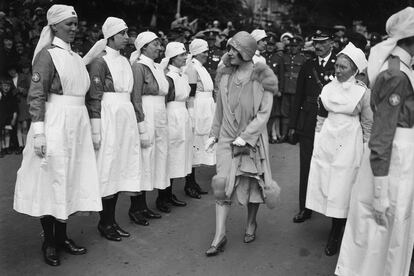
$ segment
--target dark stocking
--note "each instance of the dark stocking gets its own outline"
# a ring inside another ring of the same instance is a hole
[[[43,229],[45,242],[49,244],[55,244],[54,231],[54,226],[55,218],[51,216],[45,216],[41,218],[40,217],[40,221]]]
[[[130,199],[131,200],[130,211],[133,212],[140,211],[148,209],[146,201],[146,192],[144,191],[139,194],[135,196],[131,196]]]

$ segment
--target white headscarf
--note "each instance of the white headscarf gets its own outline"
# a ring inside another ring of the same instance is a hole
[[[163,69],[165,70],[168,66],[170,59],[174,57],[187,52],[187,51],[184,44],[179,42],[171,42],[167,44],[165,52],[165,58],[163,58],[160,64]]]
[[[83,58],[85,65],[89,64],[92,60],[96,58],[105,48],[107,44],[108,38],[109,38],[124,30],[128,28],[127,24],[122,19],[114,17],[108,17],[105,21],[102,27],[102,31],[104,36],[104,38],[96,42],[94,45]]]
[[[189,48],[190,54],[193,56],[197,55],[206,51],[209,50],[208,44],[206,40],[200,39],[195,39],[190,43]]]
[[[368,64],[367,60],[363,51],[355,46],[352,42],[349,42],[343,50],[337,54],[338,57],[341,53],[349,57],[354,63],[357,67],[360,73],[361,72],[366,68]]]
[[[131,64],[135,62],[139,57],[141,54],[141,48],[145,45],[151,42],[156,39],[158,39],[158,36],[154,33],[149,31],[145,31],[145,32],[140,33],[137,37],[134,43],[135,47],[136,47],[136,51],[133,52],[130,57],[130,62]]]
[[[35,58],[40,51],[45,47],[51,45],[54,37],[50,26],[61,22],[69,18],[76,17],[78,16],[72,6],[57,4],[52,6],[51,6],[47,12],[47,25],[43,28],[38,42],[35,49],[32,61],[32,65]]]
[[[381,69],[388,57],[396,46],[398,40],[409,37],[414,36],[414,7],[408,7],[394,14],[387,20],[386,25],[386,31],[389,37],[384,41],[374,46],[371,50],[368,62],[368,76],[370,81],[371,87],[374,85],[376,78],[380,72]]]
[[[264,38],[268,37],[267,36],[265,31],[260,29],[256,29],[252,31],[251,34],[256,41],[257,42],[263,39]]]

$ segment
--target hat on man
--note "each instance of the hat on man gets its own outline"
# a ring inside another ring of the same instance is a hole
[[[332,36],[331,32],[327,29],[324,29],[320,28],[322,29],[317,29],[315,33],[313,34],[312,39],[315,42],[321,42],[326,41],[332,38]]]

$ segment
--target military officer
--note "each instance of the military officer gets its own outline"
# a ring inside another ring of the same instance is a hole
[[[284,85],[284,80],[283,61],[282,57],[277,50],[276,45],[271,36],[269,36],[270,38],[267,45],[266,62],[270,67],[273,71],[277,77],[279,81],[279,91],[281,91]],[[279,142],[281,136],[280,131],[281,111],[280,109],[281,105],[281,101],[280,92],[279,94],[274,96],[273,101],[272,111],[269,120],[268,125],[269,139],[269,143],[273,144]]]
[[[309,171],[313,148],[314,136],[318,106],[318,98],[323,86],[331,81],[334,77],[334,66],[336,58],[332,51],[332,36],[326,31],[318,30],[312,38],[315,49],[316,57],[305,62],[300,69],[298,76],[294,103],[289,116],[289,139],[293,140],[293,136],[297,136],[300,146],[300,176],[299,199],[300,212],[292,219],[296,223],[300,223],[311,217],[311,211],[305,208],[305,204]]]
[[[283,84],[285,84],[281,88],[282,95],[281,102],[281,140],[284,141],[286,140],[288,131],[289,123],[289,116],[292,108],[294,104],[296,88],[297,81],[299,72],[303,63],[307,60],[304,54],[300,52],[301,45],[304,40],[299,36],[295,36],[294,38],[290,38],[289,42],[286,46],[286,52],[282,58],[284,75],[283,76],[284,81]]]
[[[216,40],[216,33],[214,32],[210,32],[206,38],[206,39],[209,45],[208,55],[207,62],[205,66],[207,70],[211,76],[213,80],[215,79],[216,71],[221,58],[225,52],[225,50],[220,47],[222,45],[217,45]]]

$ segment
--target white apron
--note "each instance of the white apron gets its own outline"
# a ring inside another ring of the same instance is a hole
[[[46,105],[45,122],[45,129],[47,153],[45,158],[38,157],[34,152],[33,129],[29,129],[27,144],[23,152],[23,159],[21,167],[17,173],[14,201],[14,209],[18,212],[34,216],[51,215],[58,219],[65,220],[72,214],[81,211],[98,211],[102,210],[95,156],[92,143],[90,123],[87,110],[84,103],[84,97],[89,87],[89,75],[82,60],[78,55],[56,47],[49,50],[56,69],[60,77],[63,95],[50,94]]]
[[[380,276],[408,276],[414,243],[414,172],[413,168],[414,160],[414,129],[397,128],[393,141],[389,174],[389,183],[388,194],[390,202],[390,211],[387,215],[389,227],[379,226],[374,220],[372,205],[374,190],[373,176],[369,158],[370,151],[365,152],[359,174],[351,196],[350,208],[335,274],[342,276],[369,276],[373,275]],[[400,69],[406,73],[414,88],[414,82],[412,78],[412,72],[401,63]],[[387,62],[381,70],[387,69]]]
[[[110,71],[113,81],[115,92],[105,92],[102,99],[101,106],[101,145],[97,153],[97,165],[100,182],[101,197],[109,196],[121,191],[134,192],[139,192],[141,180],[141,152],[140,141],[136,117],[130,96],[133,86],[133,79],[132,70],[127,59],[119,54],[109,53],[103,57]]]
[[[216,105],[213,98],[212,93],[214,86],[212,79],[205,67],[201,65],[201,63],[193,59],[193,65],[197,72],[203,84],[204,91],[197,91],[194,100],[194,131],[193,154],[193,166],[206,165],[211,166],[216,164],[216,155],[215,150],[211,152],[205,152],[205,145],[210,133],[211,128],[214,117]]]
[[[353,114],[356,107],[365,92],[366,88],[356,84],[345,90],[339,82],[334,80],[334,81],[325,86],[321,94],[321,99],[325,107],[329,113],[323,124],[320,132],[315,134],[315,140],[309,175],[306,202],[306,207],[329,217],[342,218],[346,218],[348,213],[350,196],[360,165],[363,152],[363,140],[362,129],[359,118],[359,114]]]
[[[168,82],[160,68],[156,67],[144,59],[142,59],[137,62],[147,65],[152,72],[160,88],[159,95],[155,96],[146,95],[142,96],[142,101],[143,111],[145,115],[145,123],[150,139],[151,146],[141,149],[142,155],[142,167],[141,190],[146,191],[150,191],[154,189],[164,189],[170,186],[168,175],[168,132],[167,115],[165,103],[165,96],[168,92]]]
[[[172,66],[168,66],[170,71],[166,74],[173,79],[175,90],[175,100],[167,103],[168,129],[169,140],[168,155],[168,172],[169,178],[181,178],[191,173],[192,167],[192,149],[193,145],[192,134],[192,125],[186,105],[186,100],[187,100],[191,89],[188,83],[188,78],[184,75],[180,76],[176,71],[177,69]]]

